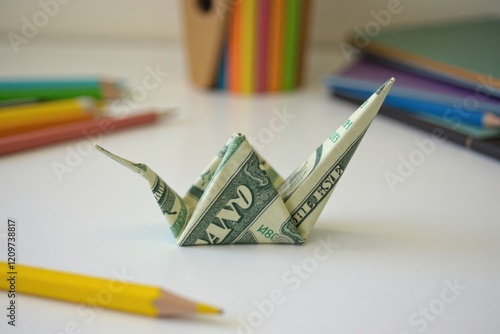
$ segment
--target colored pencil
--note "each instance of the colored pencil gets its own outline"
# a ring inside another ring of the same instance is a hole
[[[34,103],[40,102],[40,100],[35,98],[16,98],[12,99],[0,100],[0,110],[1,112],[1,108],[14,106],[19,105],[33,104]]]
[[[126,281],[112,280],[38,268],[16,264],[12,266],[4,262],[0,262],[1,271],[0,288],[7,291],[12,287],[9,278],[14,277],[15,288],[17,292],[48,298],[87,305],[92,305],[120,311],[155,317],[162,317],[181,316],[204,313],[211,314],[218,314],[222,313],[221,309],[208,305],[192,301],[169,292],[159,287],[136,284]]]
[[[256,50],[257,57],[257,61],[256,68],[257,66],[256,89],[257,92],[264,92],[266,89],[267,69],[268,57],[268,49],[269,43],[268,39],[269,33],[269,14],[270,0],[260,0],[258,6],[258,17],[256,18],[258,21],[257,28],[258,26],[257,52]]]
[[[299,0],[288,0],[286,5],[284,43],[284,60],[282,64],[283,68],[283,87],[285,90],[289,90],[295,86],[298,68],[297,64],[299,35],[300,15],[301,4]]]
[[[20,120],[14,123],[10,123],[8,127],[4,126],[0,126],[0,137],[4,137],[29,132],[61,125],[69,123],[84,121],[93,119],[95,115],[91,113],[68,113],[68,115],[63,115],[48,117],[41,119],[32,119]]]
[[[230,22],[228,53],[228,66],[229,72],[228,79],[228,86],[229,90],[236,92],[241,91],[242,84],[241,79],[242,75],[241,44],[242,43],[241,38],[242,38],[241,34],[242,26],[241,22],[242,18],[242,7],[240,2],[234,8],[231,17]]]
[[[73,123],[52,127],[45,129],[14,135],[0,138],[0,156],[15,152],[75,138],[83,137],[87,135],[97,133],[101,135],[113,132],[120,129],[157,122],[161,116],[172,115],[171,109],[164,112],[146,112],[129,116],[121,119],[104,117],[99,119]]]
[[[448,122],[451,126],[457,123],[461,123],[477,127],[491,128],[500,127],[500,116],[486,110],[479,110],[471,111],[461,107],[448,105],[440,102],[423,100],[422,99],[393,95],[388,95],[384,103],[391,107],[412,113],[432,116],[441,118],[443,121]],[[335,86],[330,86],[333,90],[340,91],[342,94],[360,98],[361,99],[367,96],[372,91],[360,85],[353,87],[340,86],[342,85],[336,82]]]
[[[79,98],[77,99],[62,100],[23,105],[12,106],[0,109],[0,137],[16,133],[23,132],[30,129],[34,129],[72,121],[87,119],[91,116],[99,114],[93,100],[89,98]]]
[[[297,73],[297,77],[296,86],[302,85],[304,76],[304,72],[306,57],[307,42],[309,29],[309,22],[312,3],[312,0],[302,0],[302,6],[300,22],[300,29],[298,58]]]
[[[270,17],[270,28],[269,51],[269,66],[268,70],[269,74],[268,91],[277,91],[283,89],[283,78],[282,80],[283,73],[282,69],[284,40],[285,8],[285,0],[271,0]]]
[[[21,98],[35,98],[39,100],[53,100],[75,98],[81,96],[89,96],[98,99],[102,99],[109,100],[121,97],[121,87],[120,83],[96,78],[82,78],[78,79],[66,78],[13,78],[11,79],[4,79],[0,80],[0,100],[16,99]]]
[[[217,75],[215,83],[215,87],[216,89],[220,89],[222,90],[227,88],[227,76],[228,70],[227,72],[228,60],[228,45],[227,40],[225,40],[222,47],[219,67],[217,73]]]
[[[247,0],[241,2],[242,10],[242,35],[243,37],[241,41],[242,55],[242,86],[241,92],[248,93],[255,91],[256,66],[256,34],[257,30],[256,25],[256,5],[258,1],[252,0]]]
[[[0,109],[0,122],[5,122],[34,117],[38,117],[44,115],[57,115],[75,111],[80,111],[93,108],[94,104],[93,99],[89,98],[79,98],[75,99],[70,99],[46,102],[27,104],[5,107]]]
[[[483,133],[482,135],[474,134],[469,131],[463,131],[464,127],[473,128],[462,124],[455,128],[448,127],[445,121],[437,117],[412,114],[387,106],[385,102],[379,112],[383,115],[430,133],[434,136],[436,135],[436,130],[440,131],[438,136],[442,138],[466,148],[489,156],[500,161],[500,131],[493,129],[485,129],[492,132],[487,136]],[[331,92],[336,96],[354,102],[358,105],[366,100],[359,97],[353,96],[346,92],[335,90]]]

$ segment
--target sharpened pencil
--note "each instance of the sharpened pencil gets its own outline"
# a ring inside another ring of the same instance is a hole
[[[167,291],[159,287],[142,285],[120,280],[112,280],[50,270],[15,264],[12,268],[7,262],[0,262],[1,271],[0,289],[7,290],[11,289],[12,280],[15,284],[16,292],[64,301],[91,305],[126,312],[155,317],[164,317],[185,316],[197,314],[222,314],[222,309],[190,300]]]

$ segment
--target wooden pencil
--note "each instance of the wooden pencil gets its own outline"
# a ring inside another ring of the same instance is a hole
[[[35,98],[43,101],[75,98],[81,96],[89,96],[98,99],[111,100],[121,97],[122,93],[122,84],[118,81],[113,81],[96,78],[44,78],[40,77],[24,78],[6,78],[0,79],[0,100],[6,100],[22,98]]]
[[[242,7],[242,16],[241,23],[242,39],[240,40],[241,54],[241,79],[242,83],[240,92],[244,93],[252,93],[255,91],[256,73],[256,35],[257,30],[256,23],[256,19],[257,1],[253,0],[251,1],[243,1],[240,6]]]
[[[70,99],[46,102],[27,104],[4,107],[0,109],[0,122],[8,122],[20,119],[33,118],[42,117],[46,115],[56,116],[62,114],[66,114],[72,112],[80,112],[96,108],[95,107],[94,99],[82,97],[80,98]]]
[[[94,116],[98,115],[99,111],[95,104],[93,99],[89,98],[78,98],[76,99],[71,99],[38,103],[23,105],[19,105],[7,107],[0,109],[0,136],[3,136],[15,133],[22,132],[24,128],[40,128],[45,124],[50,125],[71,120],[71,119],[80,120],[89,115]]]
[[[12,99],[0,100],[0,113],[2,109],[2,108],[14,106],[19,105],[24,105],[36,103],[40,102],[40,100],[36,98],[14,98]]]
[[[70,302],[91,305],[126,312],[155,317],[163,317],[182,316],[205,313],[210,314],[218,314],[222,313],[220,308],[197,302],[179,296],[159,287],[137,284],[125,281],[105,279],[15,264],[11,265],[5,262],[0,262],[1,271],[0,288],[8,291],[14,287],[16,292]]]
[[[298,46],[300,29],[300,20],[301,2],[298,0],[288,0],[286,6],[286,12],[285,17],[286,17],[284,37],[284,50],[282,67],[283,65],[283,89],[288,90],[294,87],[297,80],[297,74],[298,66],[297,62],[298,56]]]
[[[0,125],[0,137],[4,137],[38,130],[48,128],[55,126],[59,126],[64,124],[83,121],[86,120],[90,120],[94,118],[94,115],[90,113],[70,113],[67,115],[62,115],[58,116],[46,117],[39,119],[30,119],[21,120],[7,124]]]
[[[305,57],[307,45],[308,33],[309,29],[310,11],[311,13],[312,0],[302,0],[302,7],[300,21],[299,49],[298,54],[297,81],[295,85],[298,86],[302,85],[304,76],[305,61],[306,61]]]
[[[258,29],[257,38],[257,50],[256,55],[257,65],[256,92],[264,92],[266,89],[267,69],[268,65],[268,54],[269,38],[268,40],[269,32],[269,14],[270,0],[260,0],[258,3],[258,10],[257,25]]]
[[[270,21],[269,25],[270,29],[269,48],[269,64],[268,71],[269,75],[268,80],[268,91],[277,91],[283,89],[283,70],[282,66],[283,58],[285,14],[284,15],[285,7],[285,0],[274,0],[271,2],[270,13]]]
[[[146,112],[119,119],[105,117],[98,119],[67,124],[15,135],[0,138],[0,156],[15,152],[75,138],[108,134],[120,129],[145,124],[156,122],[160,117],[173,114],[171,109],[164,112]]]
[[[241,91],[242,87],[242,52],[241,48],[242,42],[242,6],[239,2],[234,8],[230,18],[228,38],[228,71],[229,69],[228,78],[228,88],[230,91],[237,92]]]

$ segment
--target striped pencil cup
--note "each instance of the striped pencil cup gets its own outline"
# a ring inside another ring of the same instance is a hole
[[[213,88],[245,94],[285,91],[298,87],[302,81],[307,38],[308,19],[312,0],[186,0],[184,8],[187,51],[191,78],[194,83],[205,88]]]

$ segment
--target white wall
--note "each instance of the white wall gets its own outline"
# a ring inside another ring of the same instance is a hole
[[[89,38],[136,38],[148,40],[176,40],[182,37],[182,25],[180,7],[180,0],[0,0],[0,35],[4,40],[9,32],[15,32],[19,34],[23,25],[23,16],[31,22],[35,14],[42,10],[40,3],[67,3],[59,5],[58,12],[39,30],[38,37],[64,37],[81,36]],[[318,45],[326,45],[336,43],[340,40],[356,26],[362,27],[373,19],[372,11],[377,12],[387,8],[389,2],[400,1],[401,13],[392,16],[389,26],[462,17],[469,17],[484,14],[492,14],[500,15],[500,0],[364,0],[360,1],[338,0],[314,0],[311,33],[311,43]]]

